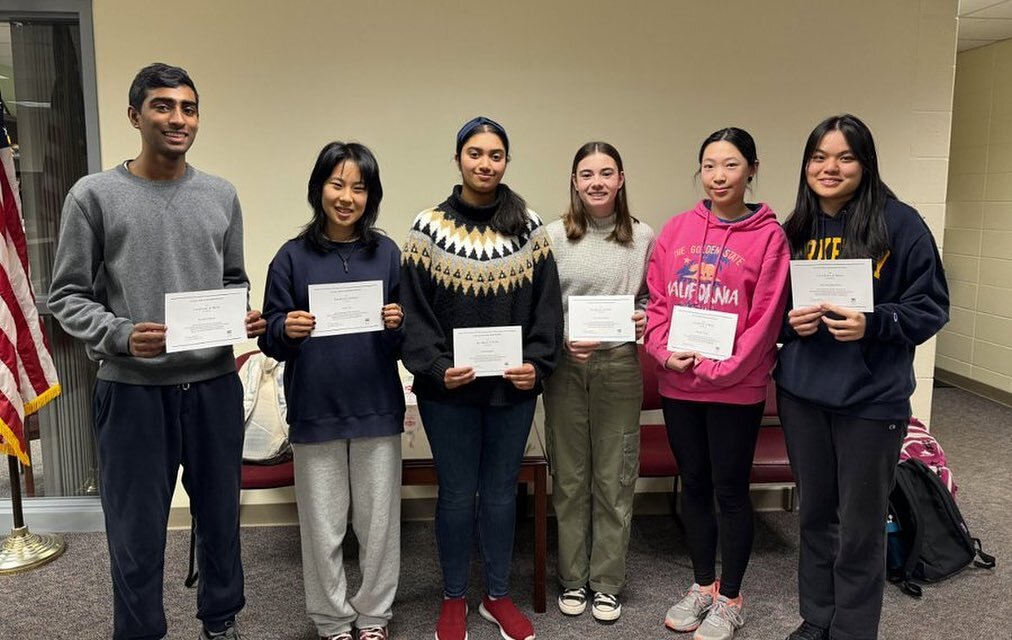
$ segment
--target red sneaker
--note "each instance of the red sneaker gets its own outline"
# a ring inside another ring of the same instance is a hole
[[[485,595],[479,608],[480,614],[486,619],[498,625],[503,640],[534,640],[535,636],[534,630],[531,622],[515,605],[510,597],[506,596],[494,600]]]
[[[467,640],[466,618],[468,610],[465,596],[458,598],[443,598],[442,605],[435,633],[435,640]]]

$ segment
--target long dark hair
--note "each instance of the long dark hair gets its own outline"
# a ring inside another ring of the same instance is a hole
[[[313,211],[313,217],[304,227],[297,238],[305,238],[314,249],[321,252],[327,252],[330,245],[325,234],[327,219],[322,202],[322,194],[324,186],[337,166],[346,162],[354,162],[358,168],[367,193],[367,199],[363,214],[355,224],[355,232],[369,249],[375,247],[382,232],[375,227],[383,194],[378,163],[372,152],[365,146],[359,143],[334,141],[325,145],[319,154],[308,181],[307,200]]]
[[[504,235],[521,236],[527,232],[529,218],[526,204],[523,198],[506,185],[500,182],[496,195],[499,205],[489,222],[489,226],[495,231]],[[480,133],[491,133],[497,136],[503,144],[509,161],[509,140],[504,128],[496,122],[484,117],[477,117],[465,124],[458,133],[456,139],[456,155],[459,168],[459,152],[470,138]]]
[[[573,180],[576,174],[579,163],[585,158],[595,153],[605,154],[615,161],[618,171],[624,174],[623,162],[617,149],[609,143],[601,141],[594,141],[584,144],[575,154],[572,166],[570,180],[570,199],[569,208],[562,218],[568,240],[578,240],[586,234],[588,216],[584,202],[580,198]],[[630,213],[628,205],[625,181],[616,194],[615,207],[616,220],[614,230],[605,238],[623,245],[627,245],[633,241],[632,224],[637,221]]]
[[[831,131],[840,131],[862,168],[862,180],[847,206],[840,258],[880,258],[888,251],[888,236],[884,215],[885,202],[896,197],[880,176],[876,149],[871,131],[859,118],[848,113],[826,118],[811,133],[805,145],[801,167],[796,206],[783,225],[795,258],[802,258],[809,241],[816,239],[818,222],[821,211],[819,199],[807,182],[807,167],[823,137]]]

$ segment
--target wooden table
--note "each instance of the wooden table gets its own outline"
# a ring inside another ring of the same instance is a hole
[[[546,610],[546,558],[547,536],[547,484],[548,466],[545,456],[526,456],[522,459],[518,482],[524,485],[532,484],[534,489],[535,546],[533,604],[535,612],[543,614]],[[407,458],[403,459],[402,485],[437,485],[438,481],[433,459],[420,459]]]

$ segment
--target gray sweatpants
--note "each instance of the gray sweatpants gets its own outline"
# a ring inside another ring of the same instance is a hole
[[[352,627],[386,626],[392,615],[392,608],[399,577],[400,545],[401,437],[397,435],[372,438],[342,439],[314,444],[293,444],[296,492],[300,525],[304,582],[308,615],[316,626],[320,637],[350,631]],[[353,529],[359,542],[359,562],[363,579],[358,592],[350,598],[346,595],[347,583],[343,563],[342,544],[347,527],[350,507]]]

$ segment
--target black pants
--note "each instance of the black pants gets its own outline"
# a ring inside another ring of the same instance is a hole
[[[793,472],[796,480],[800,503],[799,599],[801,616],[810,623],[829,629],[831,638],[839,640],[872,640],[877,638],[886,572],[886,541],[885,524],[890,493],[907,420],[871,420],[830,413],[816,405],[779,393],[778,404]]]
[[[733,599],[739,595],[742,580],[751,554],[754,532],[753,510],[749,492],[749,479],[765,402],[749,405],[697,402],[663,398],[663,410],[669,442],[678,464],[683,485],[682,510],[695,581],[702,586],[714,583],[718,532],[718,526],[714,508],[714,493],[720,508],[719,538],[721,554],[721,573],[720,594]]]
[[[196,556],[200,574],[197,617],[210,629],[221,629],[244,605],[244,582],[240,556],[238,513],[243,435],[242,387],[237,375],[233,373],[209,380],[185,385],[149,386],[97,381],[94,396],[94,420],[100,467],[100,489],[109,547],[114,599],[114,640],[164,638],[167,628],[163,605],[163,569],[168,515],[179,466],[183,465],[183,484],[189,496],[197,533]]]

